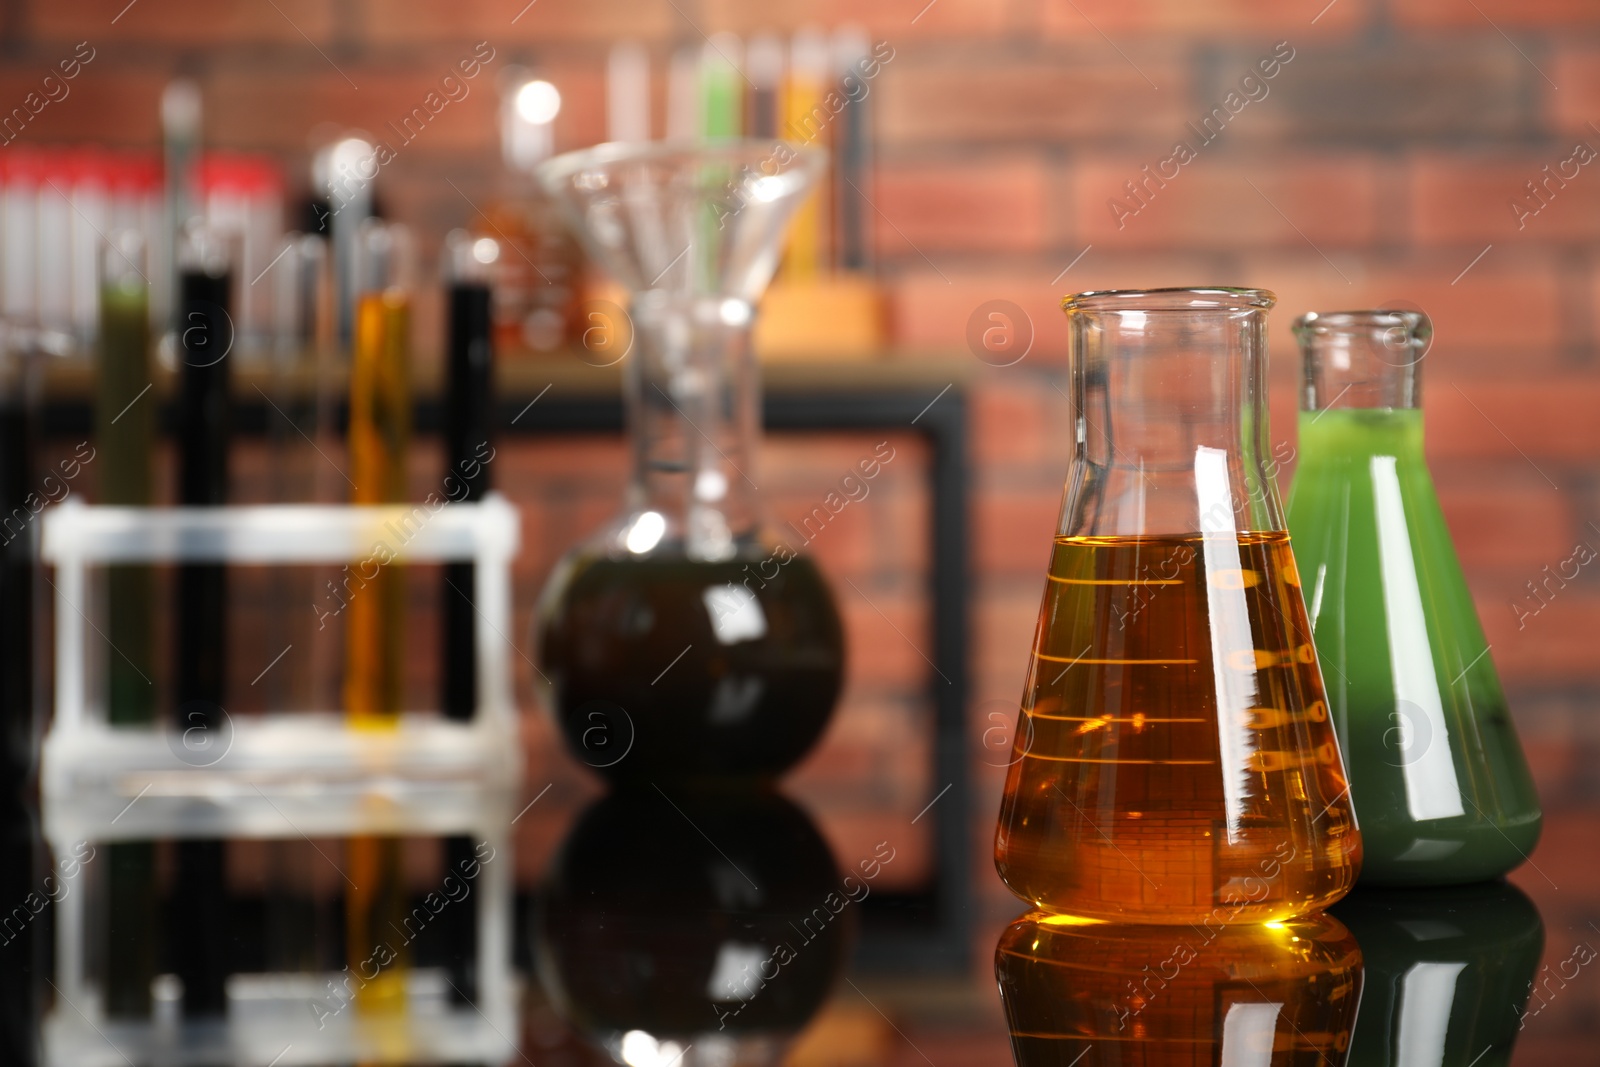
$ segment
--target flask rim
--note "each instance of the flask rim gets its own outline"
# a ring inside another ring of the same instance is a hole
[[[1390,330],[1400,328],[1412,343],[1425,343],[1431,339],[1433,331],[1431,319],[1424,312],[1401,309],[1356,309],[1348,310],[1304,313],[1294,320],[1291,328],[1296,337],[1304,340],[1335,330],[1370,329]]]
[[[1130,311],[1238,311],[1243,312],[1271,309],[1277,302],[1277,295],[1268,289],[1211,286],[1207,287],[1171,287],[1144,289],[1091,290],[1068,295],[1062,299],[1062,308],[1067,314]]]

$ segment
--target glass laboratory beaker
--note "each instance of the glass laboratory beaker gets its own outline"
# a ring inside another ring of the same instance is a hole
[[[627,337],[620,359],[634,469],[622,515],[564,558],[540,598],[537,641],[555,715],[575,756],[612,780],[772,778],[800,759],[825,728],[839,689],[843,663],[843,632],[830,590],[813,561],[763,530],[757,496],[761,390],[750,340],[756,303],[772,274],[788,220],[819,174],[821,153],[781,142],[728,141],[700,146],[611,144],[549,160],[538,174],[593,254],[631,292],[628,314],[594,311],[586,338]]]
[[[1326,907],[1350,888],[1359,863],[1360,846],[1290,547],[1265,459],[1265,314],[1276,298],[1258,289],[1172,289],[1079,294],[1064,301],[1070,324],[1074,448],[997,828],[995,851],[999,875],[1016,895],[1050,911],[1128,923],[1268,921]]]
[[[1312,624],[1366,847],[1362,881],[1379,884],[1441,885],[1477,881],[1504,873],[1522,862],[1538,840],[1542,811],[1424,459],[1418,373],[1433,332],[1427,317],[1412,311],[1368,311],[1304,315],[1295,324],[1304,359],[1304,388],[1299,426],[1299,460],[1287,508],[1311,607]]]

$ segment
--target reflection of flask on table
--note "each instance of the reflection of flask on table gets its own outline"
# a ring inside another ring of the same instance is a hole
[[[755,302],[771,276],[785,223],[820,171],[820,156],[802,149],[778,156],[769,142],[723,141],[695,151],[671,145],[605,146],[552,159],[539,176],[601,263],[631,290],[632,351],[625,362],[625,390],[634,467],[624,514],[561,562],[542,596],[537,621],[542,670],[552,684],[553,710],[575,755],[613,779],[771,778],[794,764],[819,737],[831,714],[842,674],[842,630],[831,594],[813,562],[763,532],[756,493],[760,409],[758,380],[749,342]]]
[[[1297,468],[1288,510],[1311,610],[1313,630],[1365,843],[1363,882],[1439,885],[1475,881],[1501,874],[1521,863],[1536,844],[1542,822],[1538,799],[1424,459],[1418,373],[1432,333],[1427,318],[1415,312],[1364,311],[1306,315],[1296,324],[1306,365]]]
[[[1264,319],[1272,294],[1249,290],[1162,290],[1081,294],[1066,301],[1071,327],[1076,452],[1054,547],[997,830],[995,863],[1015,894],[1051,911],[1128,922],[1264,921],[1307,913],[1338,899],[1354,880],[1360,847],[1311,641],[1295,566],[1264,457]]]
[[[1334,913],[1360,941],[1365,967],[1361,1007],[1350,1055],[1351,1067],[1402,1067],[1412,1063],[1474,1064],[1478,1067],[1506,1067],[1520,1026],[1555,989],[1543,989],[1530,1001],[1530,986],[1538,967],[1544,943],[1543,923],[1535,906],[1520,890],[1502,881],[1427,891],[1361,888],[1334,907]]]
[[[405,288],[406,235],[398,228],[370,220],[362,226],[356,257],[359,288],[354,318],[351,367],[349,447],[353,504],[397,503],[406,500],[406,453],[410,432],[409,347],[410,300]],[[405,576],[402,567],[385,559],[369,559],[358,565],[361,585],[350,597],[346,627],[345,710],[353,726],[389,731],[399,726],[405,649]],[[377,1015],[404,1011],[407,956],[402,949],[386,952],[407,912],[400,839],[357,837],[347,842],[350,883],[346,912],[347,966],[376,968],[378,976],[357,990],[356,1005]]]
[[[996,948],[996,971],[1017,1067],[1120,1067],[1131,1062],[1152,1067],[1206,1064],[1344,1065],[1362,987],[1360,948],[1340,922],[1324,915],[1279,923],[1177,926],[1119,926],[1034,911],[1011,923]]]
[[[694,792],[646,788],[617,791],[586,810],[562,845],[546,889],[535,951],[542,980],[557,1008],[580,1033],[622,1062],[682,1065],[776,1064],[793,1037],[819,1009],[845,965],[861,900],[872,891],[866,863],[842,879],[827,844],[805,812],[779,794],[765,791]]]

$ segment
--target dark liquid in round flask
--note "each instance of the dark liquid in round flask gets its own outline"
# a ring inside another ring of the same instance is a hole
[[[821,170],[821,156],[809,150],[774,156],[772,143],[735,140],[702,146],[618,145],[556,157],[540,167],[539,178],[597,261],[630,290],[629,309],[594,310],[584,336],[588,362],[620,362],[633,469],[622,516],[568,554],[549,580],[538,610],[536,642],[553,712],[574,755],[613,781],[761,781],[796,764],[822,733],[839,692],[843,661],[843,630],[829,589],[813,562],[762,532],[757,469],[761,406],[757,366],[749,344],[756,303],[771,274],[787,220]],[[726,198],[742,176],[758,174],[760,187],[732,208]]]
[[[758,576],[762,554],[722,561],[693,560],[679,556],[619,558],[581,551],[560,570],[540,615],[540,657],[553,688],[555,715],[575,755],[613,780],[709,777],[754,779],[778,775],[808,751],[827,725],[840,685],[843,661],[842,629],[829,589],[813,562],[795,557],[767,581]]]

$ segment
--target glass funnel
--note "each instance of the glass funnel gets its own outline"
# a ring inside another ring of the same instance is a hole
[[[1299,461],[1287,506],[1300,564],[1307,581],[1313,632],[1365,842],[1364,883],[1438,885],[1476,881],[1502,874],[1522,862],[1537,842],[1542,821],[1538,799],[1424,459],[1418,371],[1433,332],[1426,316],[1405,310],[1306,314],[1295,324],[1304,359],[1305,386],[1299,425]]]
[[[554,159],[540,167],[539,178],[596,259],[631,291],[626,324],[599,324],[632,341],[624,363],[624,393],[634,466],[623,514],[562,561],[540,600],[537,639],[557,718],[575,755],[611,779],[769,778],[795,763],[823,731],[839,689],[843,655],[841,624],[830,591],[812,561],[763,532],[758,504],[759,381],[749,343],[756,302],[773,273],[787,221],[821,171],[821,154],[782,142],[731,141],[701,146],[611,144]]]
[[[1340,897],[1355,879],[1360,847],[1295,568],[1265,457],[1265,315],[1275,297],[1260,290],[1178,289],[1080,294],[1064,301],[1070,324],[1074,448],[998,823],[995,852],[999,875],[1014,893],[1039,907],[1083,917],[1137,923],[1268,921],[1310,912]]]
[[[1189,1067],[1202,1064],[1343,1067],[1362,994],[1362,952],[1346,928],[1327,914],[1279,923],[1171,927],[1106,924],[1035,911],[1014,921],[1002,934],[996,950],[996,975],[1011,1035],[1013,1057],[1018,1067]]]
[[[1410,1064],[1472,1064],[1476,1067],[1508,1067],[1517,1034],[1558,991],[1566,973],[1552,967],[1557,980],[1533,991],[1545,941],[1542,918],[1532,901],[1516,887],[1498,881],[1429,890],[1361,887],[1336,905],[1332,913],[1350,929],[1362,946],[1365,971],[1362,1001],[1349,1061],[1350,1067],[1403,1067]]]

